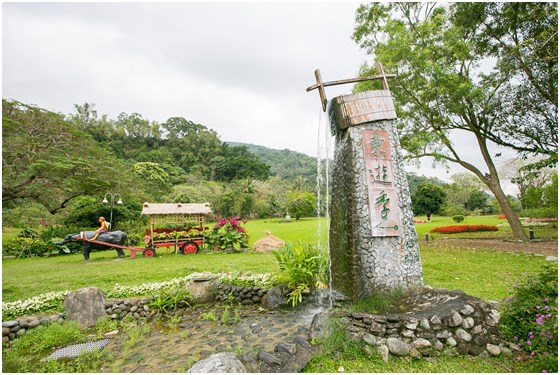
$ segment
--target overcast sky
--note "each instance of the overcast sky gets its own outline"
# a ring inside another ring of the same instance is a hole
[[[216,130],[222,140],[257,144],[277,149],[285,148],[317,156],[317,137],[321,106],[317,90],[309,93],[304,89],[315,83],[314,70],[319,67],[324,81],[356,77],[360,64],[373,62],[352,40],[355,11],[359,3],[285,3],[3,3],[2,42],[2,96],[66,114],[72,113],[74,104],[94,103],[98,112],[115,119],[120,112],[139,113],[148,120],[162,122],[177,115]],[[449,174],[433,169],[427,161],[422,169],[406,168],[417,173],[442,178],[466,170],[455,166]],[[351,93],[352,85],[327,88],[328,98]],[[479,166],[483,165],[474,148],[464,147],[464,154],[472,154],[470,160]]]

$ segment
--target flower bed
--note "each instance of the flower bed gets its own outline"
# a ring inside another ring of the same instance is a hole
[[[205,234],[205,242],[212,248],[218,248],[222,250],[227,249],[246,248],[248,245],[249,235],[246,229],[241,225],[247,223],[246,219],[241,220],[239,217],[235,216],[228,218],[223,218],[221,219],[215,216],[217,223],[212,229]]]
[[[500,229],[496,226],[484,225],[450,225],[452,226],[438,227],[434,228],[429,232],[436,232],[444,234],[448,234],[468,232],[494,231],[498,231]]]
[[[208,233],[209,227],[188,227],[184,228],[180,227],[170,228],[154,228],[153,235],[153,240],[172,240],[182,238],[190,238],[201,237]],[[145,233],[144,242],[148,245],[150,244],[151,236],[151,229],[146,229]]]

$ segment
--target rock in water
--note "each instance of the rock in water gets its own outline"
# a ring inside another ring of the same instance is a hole
[[[218,353],[196,363],[186,373],[246,373],[247,371],[244,365],[238,360],[234,354],[225,352]]]
[[[105,315],[104,300],[104,296],[102,292],[99,288],[91,287],[87,287],[72,292],[68,294],[64,301],[64,308],[68,319],[77,322],[80,328],[88,328],[96,324],[97,320]]]

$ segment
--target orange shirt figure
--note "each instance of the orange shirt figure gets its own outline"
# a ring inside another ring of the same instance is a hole
[[[99,217],[100,228],[97,229],[93,238],[90,239],[92,240],[96,240],[98,237],[100,233],[108,232],[109,228],[109,224],[105,219],[104,217]]]

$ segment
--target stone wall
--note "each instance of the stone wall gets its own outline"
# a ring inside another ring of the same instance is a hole
[[[418,242],[411,209],[411,201],[396,128],[393,120],[382,120],[349,127],[342,130],[335,124],[330,125],[336,138],[332,183],[330,238],[330,249],[334,289],[356,301],[380,290],[391,290],[401,287],[405,288],[423,284]],[[397,201],[392,203],[392,209],[396,211],[399,223],[399,233],[373,237],[372,219],[372,207],[376,206],[371,200],[368,182],[368,172],[363,138],[364,130],[382,131],[389,135],[390,147],[390,160],[386,160],[391,173],[391,188]],[[338,102],[345,96],[334,98],[331,107],[331,119],[345,117],[339,113]]]
[[[268,291],[268,289],[252,286],[247,287],[231,285],[218,285],[218,294],[215,301],[220,301],[224,302],[230,300],[235,303],[240,303],[244,305],[256,304],[260,304],[263,297]]]
[[[434,290],[425,289],[402,302],[407,306],[407,313],[374,314],[344,311],[325,312],[321,313],[341,321],[351,339],[363,341],[370,346],[376,347],[380,353],[414,357],[462,354],[495,356],[515,350],[515,346],[503,341],[503,336],[498,327],[500,314],[493,306],[479,299],[467,295],[460,291]],[[320,315],[315,318],[311,328],[311,337],[316,338],[329,333],[325,327],[329,319]]]
[[[151,313],[149,305],[153,297],[145,297],[143,298],[113,298],[105,300],[104,307],[106,315],[112,319],[117,320],[123,319],[127,316],[134,319],[148,318]],[[240,303],[244,305],[259,304],[268,291],[268,289],[252,286],[246,287],[231,285],[219,285],[216,298],[216,302],[223,302],[230,301],[234,303]],[[49,317],[39,317],[33,316],[21,317],[10,321],[2,322],[2,341],[7,342],[26,333],[29,330],[44,324],[48,324],[55,321],[61,321],[65,319],[64,313],[60,313]]]
[[[128,316],[135,319],[145,318],[150,315],[150,309],[149,304],[153,298],[147,297],[145,298],[114,299],[108,299],[105,303],[105,313],[112,319],[122,319]]]
[[[41,317],[33,316],[23,317],[16,319],[10,321],[2,322],[2,342],[5,343],[18,337],[23,335],[29,330],[33,329],[42,325],[46,325],[52,323],[50,322],[63,321],[64,319],[64,313],[60,313],[46,317]]]

